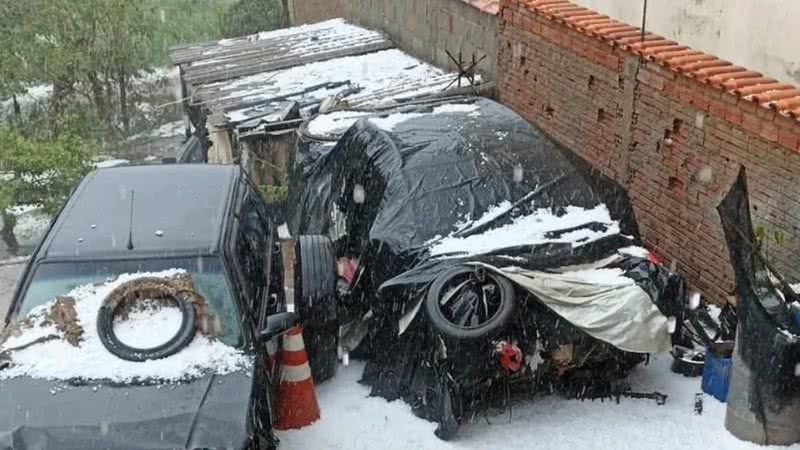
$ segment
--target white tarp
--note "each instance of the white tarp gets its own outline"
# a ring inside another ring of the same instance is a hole
[[[490,266],[486,267],[498,271],[520,286],[532,293],[539,300],[560,316],[593,337],[625,351],[640,353],[659,353],[668,351],[671,347],[670,319],[661,313],[644,290],[629,279],[608,269],[590,269],[556,273],[534,271],[513,267],[500,269]]]

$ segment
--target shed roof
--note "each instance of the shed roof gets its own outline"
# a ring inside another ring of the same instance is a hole
[[[221,81],[284,68],[351,55],[361,54],[392,47],[392,42],[381,33],[352,25],[341,19],[335,19],[324,22],[282,29],[235,38],[209,42],[174,48],[169,52],[173,64],[182,66],[183,80],[192,85]]]
[[[354,26],[341,18],[328,21],[256,34],[242,37],[198,44],[172,49],[170,55],[174,63],[181,66],[183,79],[190,92],[189,104],[209,110],[209,125],[251,129],[265,123],[283,122],[298,117],[289,104],[299,104],[299,113],[314,111],[326,98],[334,97],[351,107],[389,105],[406,99],[435,94],[470,84],[465,80],[459,81],[458,73],[449,73],[412,57],[398,49],[381,33]]]
[[[441,91],[454,82],[457,76],[420,61],[396,49],[390,49],[377,52],[302,65],[271,72],[266,72],[225,82],[213,83],[199,87],[194,95],[194,101],[206,105],[213,110],[221,109],[229,121],[239,121],[244,117],[256,115],[266,105],[285,100],[298,101],[302,107],[317,104],[327,97],[339,95],[347,97],[349,106],[365,106],[389,103],[398,99]]]

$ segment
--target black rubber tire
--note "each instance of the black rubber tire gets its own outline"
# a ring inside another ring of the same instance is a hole
[[[429,320],[433,328],[444,337],[459,340],[473,340],[483,338],[492,337],[506,326],[512,319],[515,308],[515,293],[513,284],[505,277],[490,270],[485,270],[485,276],[492,279],[499,288],[500,303],[496,311],[489,320],[475,327],[464,327],[454,324],[444,316],[439,306],[439,302],[445,285],[453,278],[473,273],[476,268],[465,266],[457,266],[445,272],[435,279],[429,288],[425,301],[425,309]]]
[[[673,358],[673,361],[670,368],[672,372],[687,377],[697,377],[702,376],[704,368],[704,360],[693,361],[686,358],[683,352],[674,349],[670,352]]]
[[[194,337],[195,333],[196,312],[193,304],[188,297],[180,294],[173,298],[182,315],[181,325],[177,333],[168,341],[158,346],[150,348],[137,348],[126,345],[119,340],[113,330],[113,324],[117,309],[105,303],[98,312],[97,319],[97,329],[100,340],[109,352],[124,360],[136,362],[141,362],[166,358],[177,353],[190,344]]]
[[[295,296],[294,300],[295,308],[303,324],[305,345],[313,378],[316,384],[334,377],[338,360],[338,326],[336,286],[337,277],[335,256],[331,240],[323,235],[298,236],[295,246],[294,287]]]

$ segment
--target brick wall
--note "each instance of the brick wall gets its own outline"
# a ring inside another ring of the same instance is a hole
[[[533,0],[501,0],[498,22],[498,98],[628,189],[646,245],[665,261],[675,261],[696,288],[715,301],[723,301],[733,293],[733,275],[715,207],[735,178],[740,163],[747,166],[754,224],[784,231],[785,242],[769,251],[778,269],[795,281],[800,275],[800,153],[800,125],[794,118],[752,100],[716,84],[678,72],[656,56],[648,59],[646,51],[636,51],[637,43],[626,47],[617,36],[636,35],[632,28],[614,21],[604,26],[601,20],[586,20],[576,27],[576,20],[562,20],[570,6],[564,2]],[[717,73],[715,60],[682,48],[682,55],[704,74]],[[559,3],[562,19],[544,14],[536,5]],[[743,88],[739,94],[759,90]]]
[[[398,46],[414,56],[446,69],[455,70],[445,51],[449,50],[456,58],[460,51],[464,60],[471,59],[473,52],[479,58],[486,54],[486,58],[477,68],[487,79],[494,79],[495,72],[496,48],[495,32],[497,20],[496,15],[484,11],[470,3],[457,0],[293,0],[291,7],[295,24],[314,22],[330,17],[343,17],[369,28],[384,30]]]

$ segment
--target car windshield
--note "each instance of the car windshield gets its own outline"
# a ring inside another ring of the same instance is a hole
[[[237,347],[241,342],[241,328],[238,320],[239,314],[228,283],[220,257],[200,256],[198,257],[154,259],[119,261],[65,262],[42,263],[37,267],[18,310],[17,317],[21,317],[29,313],[34,307],[53,301],[57,296],[67,294],[73,289],[82,285],[105,282],[121,274],[143,272],[157,272],[175,268],[183,269],[190,273],[196,290],[202,295],[211,311],[220,317],[222,326],[222,342]]]

